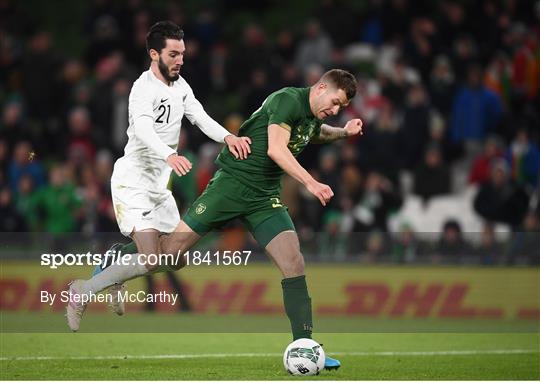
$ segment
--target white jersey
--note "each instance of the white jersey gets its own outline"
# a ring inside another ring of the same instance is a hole
[[[181,122],[184,115],[194,124],[198,126],[202,131],[216,141],[223,142],[224,137],[229,134],[226,130],[206,114],[200,102],[196,99],[190,86],[182,77],[168,86],[158,79],[150,69],[141,74],[134,84],[130,92],[128,109],[129,119],[129,126],[127,130],[128,140],[124,152],[124,156],[116,161],[111,182],[117,185],[161,192],[165,192],[172,169],[166,164],[166,158],[171,154],[176,152],[181,130]],[[135,121],[142,116],[152,117],[154,127],[146,126],[142,130],[138,124],[135,130]],[[152,149],[141,140],[142,133],[146,140],[149,136],[161,145],[158,151]],[[155,139],[155,133],[160,140]],[[154,132],[150,131],[152,127]]]

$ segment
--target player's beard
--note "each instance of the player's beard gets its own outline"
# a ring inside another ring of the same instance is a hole
[[[158,62],[158,68],[160,72],[165,79],[166,81],[171,82],[177,81],[179,77],[179,73],[174,75],[170,75],[169,73],[169,69],[161,59],[161,57],[159,57]]]

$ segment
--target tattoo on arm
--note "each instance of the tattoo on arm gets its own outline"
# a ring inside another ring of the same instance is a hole
[[[348,136],[347,132],[343,128],[337,127],[333,127],[326,124],[322,124],[319,136],[313,139],[313,143],[322,143],[331,142],[335,140],[347,138]]]

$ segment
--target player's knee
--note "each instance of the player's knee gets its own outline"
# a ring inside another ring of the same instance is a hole
[[[174,271],[176,271],[186,266],[186,260],[184,255],[182,254],[176,254],[171,260],[168,264],[169,268]]]
[[[305,264],[304,259],[301,253],[298,251],[296,255],[291,259],[287,268],[284,276],[287,277],[295,277],[299,276],[304,275],[305,269]]]

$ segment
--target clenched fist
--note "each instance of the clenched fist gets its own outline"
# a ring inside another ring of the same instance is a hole
[[[362,129],[363,123],[360,119],[356,118],[358,119],[353,119],[348,121],[344,127],[344,129],[347,133],[348,136],[353,136],[358,134],[362,135],[363,133]]]

